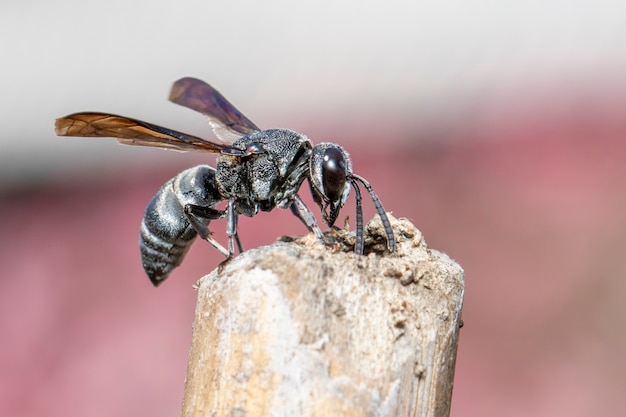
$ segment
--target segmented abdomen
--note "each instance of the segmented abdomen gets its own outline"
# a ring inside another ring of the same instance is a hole
[[[209,166],[203,165],[185,170],[162,186],[147,206],[140,228],[140,239],[139,243],[143,268],[155,287],[166,279],[173,269],[180,265],[197,235],[184,210],[185,204],[193,204],[213,207],[219,199],[215,182],[215,169]]]

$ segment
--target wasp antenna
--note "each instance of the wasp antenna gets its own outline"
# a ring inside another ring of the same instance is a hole
[[[356,206],[356,234],[355,253],[362,255],[364,250],[364,240],[363,236],[364,232],[363,227],[362,202],[362,197],[360,189],[357,182],[355,180],[351,180],[355,192]]]
[[[380,200],[374,191],[369,182],[362,177],[355,174],[352,174],[351,176],[353,180],[359,181],[367,190],[381,219],[384,228],[386,233],[388,242],[387,242],[389,251],[394,253],[395,249],[395,237],[391,225],[384,209]]]

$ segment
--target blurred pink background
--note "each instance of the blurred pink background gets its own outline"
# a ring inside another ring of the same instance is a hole
[[[199,118],[164,102],[169,83],[186,74],[201,77],[215,85],[252,120],[263,127],[290,127],[306,134],[313,142],[334,141],[344,145],[352,155],[354,170],[372,183],[386,209],[417,224],[431,247],[447,253],[466,269],[466,293],[451,416],[577,416],[618,415],[624,410],[621,399],[626,370],[626,88],[624,51],[610,42],[621,29],[609,18],[605,25],[597,12],[562,16],[556,8],[548,25],[564,36],[549,53],[528,53],[544,41],[507,45],[488,43],[507,31],[506,23],[488,27],[483,39],[466,31],[458,37],[484,40],[494,55],[510,57],[502,66],[494,65],[476,83],[463,76],[491,63],[480,48],[441,49],[453,58],[436,73],[457,74],[441,84],[420,67],[423,36],[406,29],[414,38],[382,36],[377,59],[349,67],[352,57],[368,57],[375,51],[350,47],[331,58],[315,51],[280,61],[249,62],[237,47],[224,60],[179,58],[176,64],[142,53],[135,64],[129,58],[146,39],[115,42],[111,32],[62,35],[101,41],[106,54],[58,43],[43,60],[59,67],[50,79],[32,76],[31,66],[18,67],[20,55],[8,64],[18,80],[5,86],[3,154],[0,200],[0,412],[1,416],[173,416],[180,411],[196,294],[191,285],[224,258],[205,242],[196,242],[183,265],[158,289],[153,288],[142,270],[137,247],[138,229],[146,203],[164,182],[188,166],[213,162],[213,157],[118,146],[115,142],[53,137],[53,119],[76,110],[109,110],[208,137],[212,134]],[[240,234],[246,249],[270,243],[283,235],[302,235],[306,230],[287,210],[240,219]],[[399,57],[407,44],[416,60],[409,67],[381,55],[397,44]],[[602,43],[564,42],[595,33],[607,34]],[[404,17],[401,9],[386,17],[356,19],[363,24]],[[519,39],[536,39],[539,30],[528,23]],[[33,14],[25,8],[8,10],[18,22]],[[49,20],[72,28],[81,15]],[[211,223],[218,239],[224,240],[225,223]],[[601,51],[608,58],[585,61],[588,51]],[[438,51],[443,38],[431,37],[431,51]],[[32,81],[62,89],[62,93],[33,86]],[[354,217],[353,200],[340,215]],[[375,212],[367,199],[364,210],[368,220]],[[376,78],[376,71],[385,66],[386,78]],[[103,18],[94,18],[97,27],[108,27]],[[479,17],[489,16],[492,5],[486,5]],[[126,29],[132,22],[113,21]],[[42,99],[40,113],[33,99]],[[91,64],[104,68],[93,74]],[[309,202],[308,189],[300,194]]]

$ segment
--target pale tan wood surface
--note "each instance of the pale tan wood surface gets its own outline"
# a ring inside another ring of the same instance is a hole
[[[444,254],[428,248],[420,232],[407,220],[390,218],[398,241],[398,248],[395,254],[384,253],[384,234],[376,216],[366,229],[366,257],[349,252],[354,236],[344,231],[332,233],[338,244],[326,248],[311,236],[290,242],[281,240],[270,246],[247,251],[233,260],[219,274],[216,270],[199,281],[198,296],[182,416],[445,416],[449,414],[464,287],[463,272],[460,266]]]

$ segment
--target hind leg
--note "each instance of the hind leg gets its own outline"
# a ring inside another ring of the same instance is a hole
[[[184,211],[191,225],[201,238],[205,240],[223,254],[229,258],[233,255],[218,242],[211,237],[212,233],[208,227],[210,221],[222,218],[226,216],[226,211],[214,209],[210,207],[202,206],[191,204],[186,204],[184,207]]]

